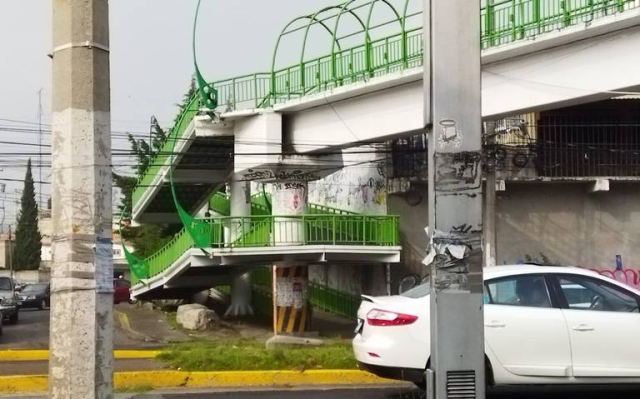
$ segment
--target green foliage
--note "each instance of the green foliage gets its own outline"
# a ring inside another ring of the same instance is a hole
[[[131,215],[132,203],[132,198],[133,192],[137,183],[137,178],[128,176],[120,175],[114,172],[112,175],[114,185],[120,189],[122,198],[121,197],[121,202],[118,206],[120,211],[120,213],[124,213],[124,217],[128,219]]]
[[[121,190],[121,202],[118,206],[125,219],[130,219],[133,205],[132,196],[138,181],[152,164],[154,158],[162,149],[169,135],[157,122],[156,118],[152,117],[151,132],[149,141],[129,135],[128,139],[137,164],[135,168],[136,178],[113,173],[113,183]],[[180,226],[164,225],[146,225],[137,227],[123,227],[122,232],[123,238],[133,246],[136,256],[145,258],[155,253],[170,241],[175,233],[180,230]],[[196,90],[195,81],[192,77],[188,91],[184,96],[181,104],[177,104],[180,109],[176,118],[176,123]]]
[[[241,371],[282,370],[344,369],[355,369],[356,365],[350,341],[330,341],[320,346],[311,347],[305,346],[283,349],[267,350],[262,342],[246,340],[226,341],[202,342],[177,345],[158,355],[158,359],[163,361],[174,369],[181,369],[187,371]]]
[[[162,225],[144,225],[137,227],[128,227],[123,230],[123,238],[129,242],[134,247],[136,256],[144,259],[155,253],[169,242],[173,237],[172,233],[175,229],[170,226]]]
[[[14,270],[39,270],[41,259],[41,241],[42,237],[39,231],[38,224],[38,207],[35,198],[35,190],[30,158],[29,158],[21,202],[21,206],[17,221],[17,227],[15,233],[15,247],[13,259]]]
[[[130,133],[128,136],[128,141],[130,142],[132,151],[135,157],[137,162],[136,171],[138,176],[142,176],[145,172],[149,166],[151,161],[151,149],[149,145],[145,140],[141,139],[135,139]]]
[[[175,104],[179,107],[179,111],[174,120],[174,125],[177,124],[184,110],[189,103],[192,97],[196,94],[197,90],[196,84],[195,77],[192,77],[190,82],[188,91],[184,94],[181,104]]]

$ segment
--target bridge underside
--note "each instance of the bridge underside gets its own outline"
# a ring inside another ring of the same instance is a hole
[[[177,262],[162,273],[136,284],[132,289],[133,296],[143,299],[148,297],[167,299],[174,299],[181,298],[186,294],[199,292],[214,286],[230,284],[234,274],[245,272],[253,268],[284,261],[293,262],[297,261],[318,264],[329,262],[333,264],[377,264],[396,263],[400,261],[400,247],[358,246],[335,246],[313,245],[311,246],[285,246],[258,248],[200,249],[192,249],[186,252]]]
[[[198,211],[208,200],[216,188],[222,183],[227,181],[233,168],[233,136],[223,138],[198,138],[193,140],[184,154],[180,156],[179,161],[173,173],[173,179],[177,199],[187,212],[192,214]],[[141,223],[180,223],[176,210],[176,206],[172,194],[168,167],[164,167],[159,173],[154,187],[150,187],[144,201],[137,206],[138,210],[133,216],[135,221]]]

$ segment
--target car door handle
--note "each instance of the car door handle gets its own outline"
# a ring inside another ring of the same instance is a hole
[[[594,327],[584,324],[582,324],[578,326],[574,326],[573,329],[575,331],[579,331],[583,332],[586,331],[593,331],[594,329]]]
[[[488,323],[485,323],[485,327],[494,328],[501,328],[506,327],[506,324],[502,322],[496,321],[492,321]]]

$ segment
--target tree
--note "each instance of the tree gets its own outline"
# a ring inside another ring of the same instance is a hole
[[[116,173],[112,175],[114,185],[120,189],[121,195],[120,212],[124,214],[124,219],[130,219],[132,210],[132,199],[133,193],[138,183],[138,179],[143,176],[154,160],[155,155],[162,151],[164,145],[169,136],[167,132],[159,126],[154,116],[152,121],[152,134],[148,142],[143,139],[137,139],[129,134],[128,139],[137,162],[135,169],[136,177],[125,176]],[[144,225],[137,227],[126,226],[122,228],[122,238],[131,243],[138,257],[144,258],[156,252],[169,242],[182,226],[178,225]],[[196,91],[195,79],[192,78],[188,91],[183,98],[181,104],[177,104],[179,111],[175,121],[177,123],[186,107]]]
[[[137,163],[136,170],[138,176],[142,176],[150,165],[151,161],[151,149],[149,144],[145,140],[141,139],[137,140],[130,134],[128,136],[128,140],[130,143],[133,154],[136,158]]]
[[[15,270],[38,270],[41,262],[41,250],[42,246],[41,241],[42,237],[39,231],[38,224],[38,208],[35,197],[35,190],[30,159],[28,160],[27,169],[21,201],[21,207],[17,222],[17,227],[15,233],[15,245],[13,261]]]
[[[128,176],[120,175],[116,173],[112,173],[112,176],[114,185],[120,189],[121,198],[121,202],[118,206],[120,213],[124,213],[124,218],[130,218],[131,213],[132,209],[132,195],[137,183],[137,178]]]

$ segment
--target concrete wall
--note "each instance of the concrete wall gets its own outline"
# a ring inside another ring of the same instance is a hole
[[[403,194],[391,195],[388,198],[388,210],[389,214],[399,215],[400,219],[400,242],[402,247],[401,260],[401,264],[392,268],[392,279],[395,283],[405,275],[410,273],[414,273],[424,275],[426,269],[421,262],[426,256],[426,251],[428,240],[425,230],[428,224],[428,193],[426,185],[418,188],[414,185],[413,189],[418,192],[422,199],[418,204],[413,206],[408,204]]]
[[[507,182],[507,190],[498,194],[497,205],[497,264],[514,264],[526,262],[528,254],[532,260],[543,262],[543,255],[553,263],[578,266],[601,271],[614,270],[616,266],[616,255],[621,255],[624,269],[640,272],[640,183],[612,183],[610,192],[588,193],[593,183],[532,183]],[[428,225],[427,210],[427,192],[425,187],[419,190],[423,193],[423,202],[413,207],[407,204],[402,195],[393,195],[388,197],[389,213],[400,215],[401,244],[403,248],[401,264],[392,268],[392,279],[394,287],[403,274],[414,273],[425,275],[427,271],[421,264],[427,244],[427,238],[423,228]]]
[[[499,194],[497,202],[498,206],[497,227],[498,231],[497,248],[497,260],[499,264],[523,262],[526,254],[541,260],[541,252],[553,262],[599,269],[615,269],[616,255],[621,255],[625,267],[640,268],[640,192],[638,183],[612,183],[610,192],[588,193],[589,184],[570,183],[542,184],[519,184],[507,182],[507,190]]]
[[[309,202],[359,213],[374,215],[387,214],[386,193],[385,154],[376,151],[382,147],[374,145],[368,145],[342,151],[345,167],[337,172],[330,175],[323,179],[309,183]]]
[[[50,282],[50,270],[30,270],[28,271],[14,271],[14,277],[18,282],[23,283],[29,283]],[[0,276],[10,276],[10,270],[0,270]]]
[[[9,268],[10,262],[10,249],[12,246],[13,242],[11,242],[6,239],[2,239],[1,241],[0,239],[0,269]]]
[[[372,215],[387,214],[387,201],[385,167],[385,154],[378,152],[379,146],[367,145],[343,151],[346,167],[318,181],[309,183],[309,202],[354,212]],[[377,264],[365,265],[311,265],[309,271],[310,280],[330,287],[337,290],[355,295],[365,294],[376,295],[384,295],[386,291],[386,273],[384,265]]]
[[[359,295],[364,294],[381,296],[386,294],[386,269],[380,265],[362,265],[341,264],[337,265],[309,265],[309,277],[310,281],[327,286],[336,290],[353,295]]]

